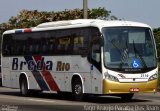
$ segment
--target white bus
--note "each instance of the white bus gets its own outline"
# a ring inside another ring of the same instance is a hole
[[[86,94],[109,95],[118,96],[126,100],[130,100],[135,93],[151,93],[156,91],[158,71],[157,62],[157,56],[155,43],[151,28],[148,25],[141,23],[126,21],[111,21],[92,19],[79,19],[77,20],[73,20],[53,22],[45,23],[41,24],[36,27],[28,29],[19,29],[6,31],[3,33],[2,48],[2,82],[4,87],[19,88],[22,95],[27,96],[33,90],[54,92],[72,92],[76,100],[81,100]]]

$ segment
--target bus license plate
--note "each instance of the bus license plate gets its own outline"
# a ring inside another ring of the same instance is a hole
[[[132,92],[139,92],[139,88],[130,88],[129,91]]]

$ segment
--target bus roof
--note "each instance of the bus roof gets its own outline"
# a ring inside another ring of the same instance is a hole
[[[3,34],[15,33],[26,32],[42,31],[47,30],[65,29],[71,28],[86,27],[91,26],[100,28],[104,27],[108,27],[123,26],[143,27],[147,27],[151,28],[150,27],[149,25],[137,22],[128,21],[120,20],[112,20],[112,21],[96,19],[78,19],[74,20],[67,20],[61,21],[49,22],[40,24],[37,26],[32,28],[22,29],[17,29],[5,31]]]

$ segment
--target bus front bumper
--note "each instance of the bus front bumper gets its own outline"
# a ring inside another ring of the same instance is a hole
[[[104,79],[103,82],[103,94],[115,94],[130,93],[151,93],[156,91],[157,85],[157,80],[150,81],[146,82],[132,83],[123,83],[111,81]],[[137,90],[134,90],[135,89]]]

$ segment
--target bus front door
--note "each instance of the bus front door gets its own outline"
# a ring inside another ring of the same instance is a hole
[[[92,84],[92,93],[97,94],[101,94],[102,92],[102,75],[101,71],[102,73],[101,68],[101,47],[99,42],[95,41],[92,45],[91,54],[91,64],[92,62],[91,67],[91,74],[92,82],[91,80]]]

